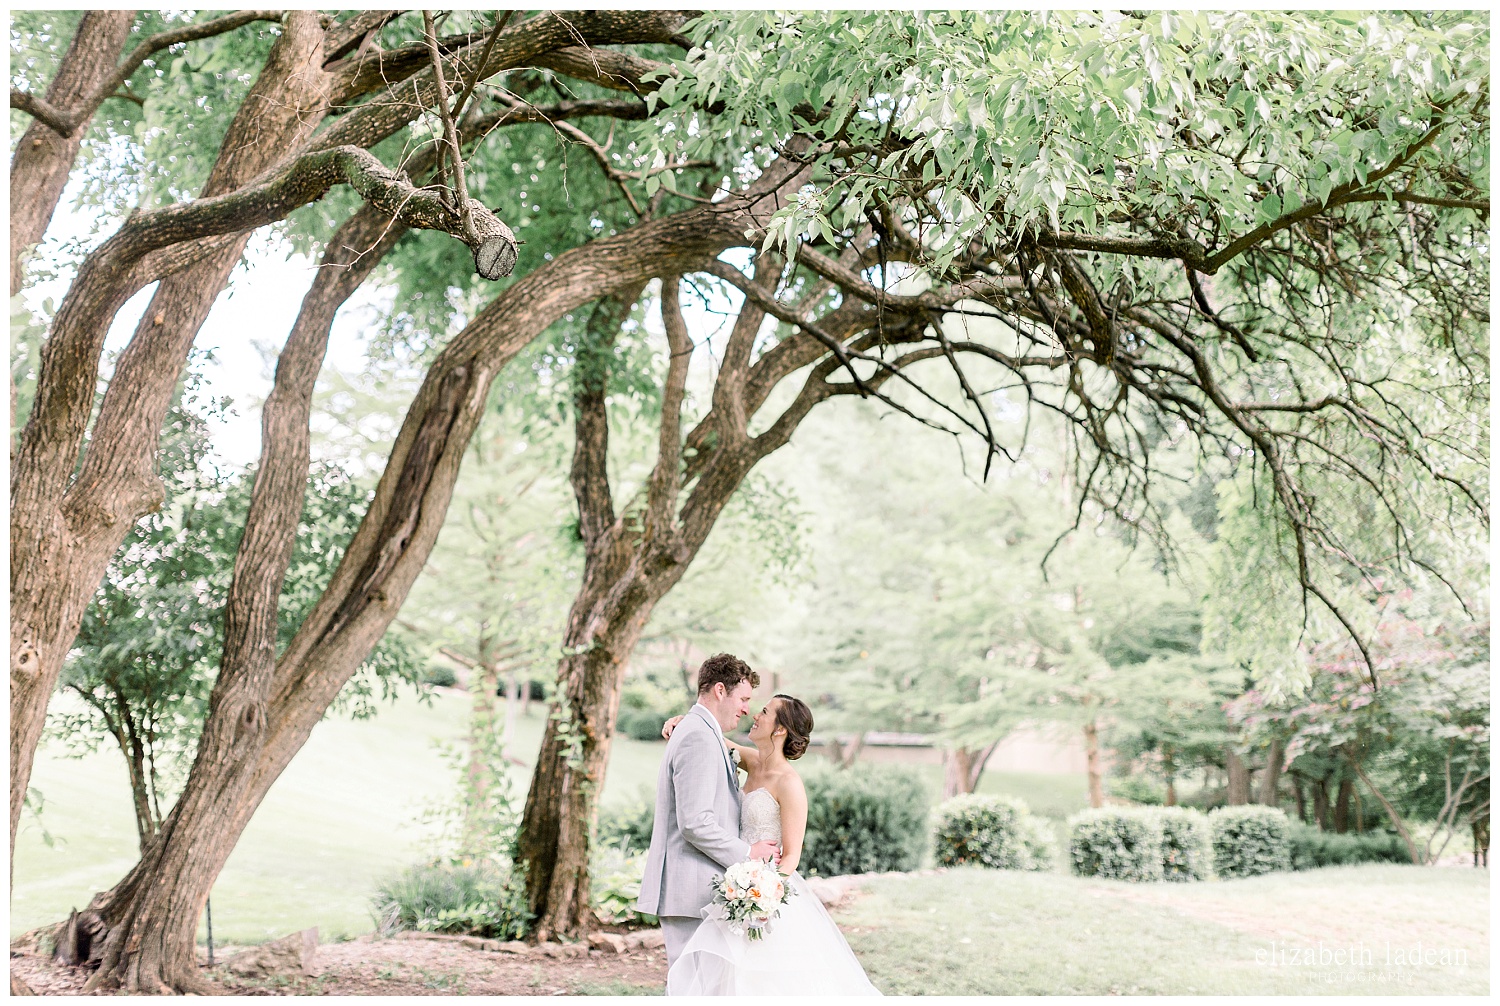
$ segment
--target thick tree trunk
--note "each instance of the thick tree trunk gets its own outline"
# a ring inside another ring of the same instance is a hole
[[[177,902],[202,900],[262,799],[396,615],[437,539],[467,445],[486,409],[489,384],[504,364],[558,317],[632,280],[642,282],[666,262],[695,263],[743,240],[745,232],[762,226],[776,206],[764,193],[798,186],[802,168],[774,165],[748,194],[577,248],[512,285],[455,338],[434,363],[407,414],[372,503],[323,596],[277,662],[259,752],[235,762],[198,758],[189,781],[189,791],[238,786],[242,771],[247,778],[230,813],[219,813],[219,806],[180,800],[162,829],[175,845],[195,849],[209,867],[186,876],[166,870],[158,841],[151,856],[91,905],[110,925],[110,942],[119,953],[127,916],[146,918],[136,903],[163,904],[154,889],[162,886]],[[185,968],[191,960],[191,939],[179,939],[176,949]],[[187,932],[184,912],[179,914],[177,933]]]
[[[1350,812],[1353,795],[1353,779],[1346,774],[1340,780],[1333,812],[1333,823],[1335,832],[1341,834],[1348,833],[1350,822]]]
[[[1175,783],[1177,770],[1171,746],[1163,746],[1163,770],[1165,778],[1166,791],[1165,796],[1165,806],[1177,806],[1178,800]]]
[[[1291,777],[1298,818],[1304,824],[1308,823],[1308,817],[1306,799],[1303,781],[1299,775],[1293,774]]]
[[[1104,797],[1101,755],[1099,743],[1097,721],[1091,719],[1084,724],[1083,729],[1085,743],[1086,767],[1088,783],[1089,805],[1094,808],[1102,807]]]
[[[1251,788],[1250,772],[1246,763],[1234,748],[1231,746],[1226,749],[1227,790],[1226,803],[1231,806],[1250,804]]]
[[[246,238],[213,248],[197,262],[163,280],[132,339],[116,364],[78,476],[54,511],[46,486],[27,486],[17,495],[13,481],[12,548],[19,561],[12,568],[12,795],[24,793],[50,694],[88,603],[110,559],[135,520],[159,504],[162,489],[155,471],[155,455],[165,413],[195,335],[227,280]],[[320,70],[322,31],[314,12],[292,14],[261,74],[231,124],[203,195],[210,197],[236,188],[277,162],[310,132],[326,107],[326,75]],[[32,415],[22,456],[34,460],[47,457],[50,415]],[[43,371],[50,376],[58,367],[76,372],[98,364],[96,360],[63,362]],[[47,477],[54,488],[65,484],[66,473],[50,472]],[[57,352],[66,352],[66,341],[53,333]],[[76,425],[83,417],[76,414],[64,422]],[[12,844],[18,815],[13,805]],[[12,477],[28,480],[25,468]]]
[[[256,537],[266,533],[264,522],[255,520],[257,496],[265,507],[266,491],[254,494],[226,605],[224,654],[194,764],[182,796],[143,861],[158,882],[140,886],[127,904],[112,903],[102,965],[90,985],[117,981],[132,991],[203,990],[192,949],[203,905],[228,853],[173,830],[181,820],[232,821],[266,735],[268,689],[274,667],[277,600],[290,548],[256,548]],[[162,282],[109,386],[77,491],[110,497],[117,482],[144,484],[153,480],[155,436],[191,344],[244,248],[242,239]],[[235,189],[275,164],[308,135],[324,111],[330,78],[321,69],[324,33],[314,12],[293,12],[231,127],[205,189],[206,197]],[[298,513],[303,474],[297,476]]]
[[[1281,773],[1283,756],[1283,746],[1280,738],[1272,738],[1266,758],[1266,765],[1262,774],[1259,798],[1260,803],[1269,806],[1279,806],[1278,787]]]
[[[25,257],[44,236],[88,128],[80,126],[65,137],[40,121],[34,119],[23,134],[13,154],[10,184],[10,292],[13,297],[23,286]],[[79,110],[114,73],[135,16],[134,10],[92,10],[85,13],[45,97],[48,104],[69,113]]]
[[[527,799],[517,852],[518,861],[525,864],[529,899],[537,916],[537,937],[545,940],[555,935],[584,936],[595,923],[590,908],[590,836],[610,750],[626,664],[650,613],[649,602],[618,622],[606,637],[596,637],[591,651],[562,659],[558,671],[558,718],[548,719]],[[572,639],[601,598],[580,595],[569,624]]]
[[[274,655],[274,602],[268,606],[263,599],[278,597],[301,513],[310,451],[309,418],[315,381],[326,352],[329,331],[338,310],[405,230],[367,205],[336,231],[279,359],[275,383],[262,411],[262,451],[231,592],[232,604],[237,613],[233,629],[234,646],[227,645],[215,695],[238,681],[240,689],[259,689],[255,703],[266,709],[273,667],[265,662]],[[210,853],[207,864],[190,882],[174,881],[185,900],[205,899],[250,814],[236,803],[229,815],[218,808],[177,807],[171,816],[175,836]],[[144,858],[120,886],[96,899],[95,906],[113,931],[122,931],[135,893],[151,889],[135,881],[155,869],[157,860]],[[258,766],[258,761],[197,760],[188,785],[211,792],[235,785],[235,776]],[[224,706],[211,706],[209,725],[223,720]],[[239,779],[240,786],[253,786],[255,780]],[[226,618],[226,643],[231,636]],[[275,736],[274,721],[268,733]]]
[[[1324,832],[1332,830],[1332,826],[1330,814],[1330,802],[1328,792],[1328,781],[1326,777],[1315,780],[1312,785],[1313,807],[1313,813],[1316,824]]]
[[[953,747],[944,750],[944,763],[945,767],[943,796],[945,800],[961,794],[972,794],[976,789],[986,763],[996,747],[997,743],[992,743],[983,748]]]

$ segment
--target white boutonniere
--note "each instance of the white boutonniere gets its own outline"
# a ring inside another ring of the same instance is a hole
[[[742,769],[740,753],[737,748],[726,746],[729,756],[731,760],[737,769]]]

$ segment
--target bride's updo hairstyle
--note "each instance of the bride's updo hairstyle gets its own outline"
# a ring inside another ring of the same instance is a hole
[[[789,760],[796,760],[804,754],[809,744],[814,722],[810,709],[802,700],[785,694],[778,693],[774,697],[781,700],[776,710],[776,726],[785,729],[787,733],[783,748],[784,756]]]

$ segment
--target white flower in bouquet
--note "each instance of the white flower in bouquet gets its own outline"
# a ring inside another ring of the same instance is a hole
[[[723,878],[714,878],[713,914],[718,918],[725,920],[731,933],[758,940],[770,931],[770,923],[779,916],[779,909],[793,893],[782,874],[770,863],[753,859],[727,867]]]

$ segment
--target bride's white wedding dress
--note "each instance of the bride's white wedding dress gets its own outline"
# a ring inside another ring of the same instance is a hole
[[[802,877],[794,871],[788,883],[796,893],[783,908],[763,939],[755,941],[730,932],[724,920],[706,917],[668,974],[666,995],[782,995],[815,996],[882,995],[870,982],[836,924]],[[752,845],[762,840],[781,840],[780,805],[768,791],[758,788],[743,797],[740,837]]]

